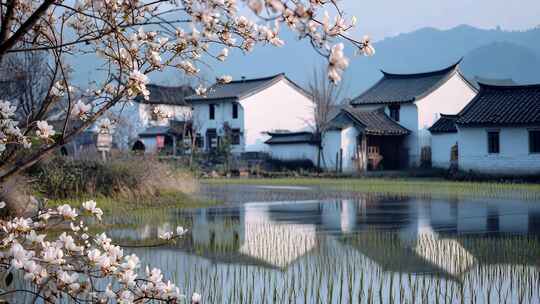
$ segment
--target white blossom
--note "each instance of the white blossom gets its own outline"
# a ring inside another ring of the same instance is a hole
[[[42,121],[37,121],[37,126],[38,130],[36,131],[36,135],[39,137],[44,139],[48,139],[55,134],[55,132],[53,128],[53,126],[49,125],[47,121]]]

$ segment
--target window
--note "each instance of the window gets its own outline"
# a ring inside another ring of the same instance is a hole
[[[214,120],[215,118],[215,109],[216,105],[214,104],[209,104],[209,118],[210,120]]]
[[[231,144],[234,145],[239,145],[241,140],[241,136],[240,129],[232,129],[231,138]]]
[[[391,105],[389,108],[390,113],[390,117],[394,120],[398,122],[399,122],[400,118],[400,106],[398,105]]]
[[[237,119],[238,117],[238,103],[234,102],[232,104],[232,117],[233,119]]]
[[[499,140],[500,135],[499,131],[490,131],[487,133],[488,139],[488,153],[493,154],[498,154],[500,151],[500,138]]]
[[[540,130],[530,130],[529,133],[529,152],[532,153],[540,153]]]

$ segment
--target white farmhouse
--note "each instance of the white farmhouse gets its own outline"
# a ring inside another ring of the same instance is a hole
[[[460,73],[459,62],[441,70],[412,74],[396,74],[382,71],[383,77],[369,89],[351,101],[350,105],[354,109],[344,109],[334,120],[335,128],[324,136],[322,143],[324,153],[325,165],[328,169],[336,168],[340,171],[353,173],[373,169],[401,169],[408,166],[420,166],[423,160],[430,161],[432,142],[428,129],[440,117],[440,113],[457,114],[473,99],[477,92],[476,88]]]
[[[500,86],[481,84],[479,93],[459,115],[456,124],[458,132],[459,156],[459,168],[466,171],[470,170],[483,173],[514,175],[535,175],[540,174],[540,85]]]
[[[185,97],[192,95],[195,91],[190,86],[186,85],[172,87],[150,84],[147,87],[150,92],[149,100],[145,100],[140,97],[136,98],[132,104],[123,103],[116,106],[112,112],[118,115],[119,126],[115,131],[122,147],[131,149],[142,150],[147,153],[155,153],[162,149],[169,148],[172,152],[173,146],[177,140],[181,140],[183,133],[179,130],[179,126],[186,126],[186,122],[191,119],[191,105],[185,101]]]
[[[283,74],[279,74],[274,76],[262,78],[236,80],[226,84],[217,83],[209,88],[206,96],[191,96],[186,99],[193,107],[193,127],[204,150],[208,151],[216,147],[227,135],[230,139],[233,153],[250,152],[268,152],[269,148],[264,142],[270,138],[267,132],[279,130],[297,131],[307,128],[313,115],[312,101],[307,93]]]

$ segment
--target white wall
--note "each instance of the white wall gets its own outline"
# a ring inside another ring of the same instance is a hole
[[[261,133],[270,131],[279,130],[299,131],[308,129],[313,119],[313,107],[310,99],[293,87],[286,79],[283,79],[272,86],[239,102],[244,109],[245,145],[245,151],[268,151],[268,146],[264,143],[269,137]]]
[[[360,132],[353,126],[349,126],[351,127],[344,128],[341,133],[341,148],[343,152],[342,157],[342,171],[345,173],[353,173],[358,171],[355,164],[357,155],[358,147],[357,138]]]
[[[159,152],[158,151],[157,145],[157,141],[156,137],[145,137],[140,139],[140,141],[144,144],[145,148],[145,153],[149,153],[150,154]]]
[[[431,145],[431,134],[427,129],[433,125],[440,117],[440,114],[458,114],[476,95],[476,91],[472,89],[468,83],[464,81],[458,73],[455,73],[450,79],[430,94],[419,100],[416,103],[418,110],[418,131],[410,135],[408,141],[414,141],[412,137],[416,137],[417,145],[417,149],[411,154],[412,148],[410,152],[412,161],[412,165],[419,165],[420,157],[420,152],[422,147]]]
[[[317,165],[318,149],[316,145],[304,143],[299,143],[297,144],[275,144],[269,145],[269,149],[271,157],[275,159],[284,160],[311,160],[315,166]]]
[[[323,158],[321,162],[321,166],[325,169],[329,171],[335,171],[337,166],[336,163],[336,156],[339,152],[341,147],[341,130],[332,130],[327,132],[323,135],[322,142],[322,152]]]
[[[219,135],[223,135],[222,133],[224,124],[227,123],[231,129],[239,129],[244,133],[244,123],[245,111],[240,103],[238,106],[238,118],[234,119],[232,115],[233,110],[233,102],[229,101],[206,101],[202,102],[198,101],[193,106],[193,116],[195,131],[200,134],[205,142],[205,146],[207,149],[207,145],[205,136],[208,129],[216,129]],[[235,145],[231,148],[234,153],[239,153],[244,151],[245,136],[241,136],[240,145]],[[209,110],[210,104],[215,104],[215,120],[209,120]]]
[[[458,136],[459,148],[459,168],[466,171],[471,170],[483,173],[502,174],[540,174],[540,154],[529,154],[529,137],[527,128],[507,128],[500,128],[500,154],[489,154],[487,146],[487,133],[490,128],[459,128]]]
[[[448,169],[450,165],[451,148],[458,142],[458,136],[457,131],[453,133],[436,133],[432,134],[432,166],[437,168],[441,168]]]

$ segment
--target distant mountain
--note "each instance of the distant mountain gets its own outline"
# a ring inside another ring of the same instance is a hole
[[[531,83],[540,82],[540,27],[524,31],[505,31],[498,29],[481,29],[463,25],[447,30],[425,28],[412,32],[390,37],[375,43],[377,54],[373,57],[353,57],[351,53],[351,64],[345,75],[348,95],[354,96],[360,93],[381,77],[380,69],[400,73],[422,72],[447,66],[463,57],[462,69],[465,75],[472,79],[476,77],[494,79],[511,78],[518,83]],[[224,64],[216,64],[205,72],[210,80],[216,75],[228,74],[236,78],[245,77],[260,77],[284,72],[292,79],[305,87],[314,68],[322,65],[324,61],[311,47],[307,41],[297,41],[291,33],[283,32],[287,43],[283,48],[267,47],[259,47],[247,56],[236,50],[232,52],[230,57]],[[151,75],[151,81],[166,84],[176,84],[182,81],[179,73],[169,71]],[[85,60],[80,73],[73,76],[83,82],[89,79],[95,79],[95,70],[89,67],[92,60]]]

